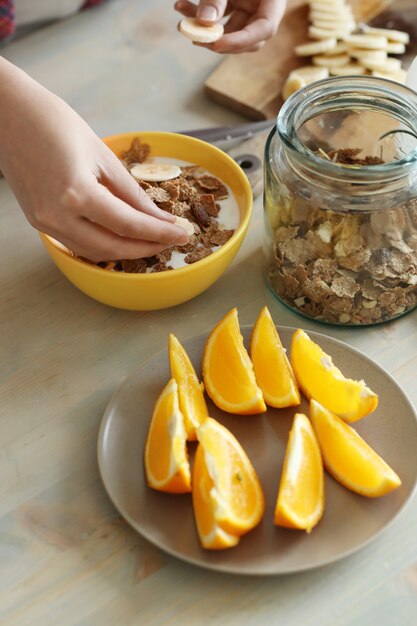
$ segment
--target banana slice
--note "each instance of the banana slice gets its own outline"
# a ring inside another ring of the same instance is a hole
[[[355,59],[358,59],[360,63],[367,61],[371,61],[375,62],[382,63],[387,59],[387,52],[384,50],[372,50],[360,49],[351,48],[349,51],[350,56]]]
[[[203,43],[213,43],[222,37],[224,31],[223,24],[217,23],[211,26],[203,26],[194,18],[185,18],[180,21],[179,29],[182,34],[194,42]]]
[[[337,39],[334,37],[332,37],[327,39],[323,39],[319,41],[310,42],[296,46],[294,50],[297,56],[310,56],[315,55],[329,51],[335,48],[337,44]]]
[[[284,101],[288,99],[291,95],[306,85],[307,81],[303,77],[296,74],[297,73],[293,73],[288,76],[285,82],[283,87],[282,94]]]
[[[315,22],[329,22],[349,20],[353,20],[353,15],[351,10],[340,9],[342,10],[335,12],[329,12],[313,10],[309,15],[310,21]]]
[[[394,58],[388,58],[382,62],[374,61],[367,59],[361,59],[359,63],[369,70],[374,70],[383,73],[394,73],[401,69],[401,60]]]
[[[326,67],[320,67],[311,65],[309,66],[302,66],[290,73],[284,85],[282,93],[283,99],[285,100],[297,90],[307,85],[329,77],[329,69]]]
[[[336,10],[339,8],[344,8],[348,6],[344,0],[313,0],[309,2],[311,10],[315,10],[317,7],[321,7],[321,10],[326,11]]]
[[[345,38],[346,42],[349,46],[364,49],[379,49],[386,50],[387,45],[388,41],[386,37],[380,36],[363,35],[357,34],[359,35],[351,35]]]
[[[188,219],[180,217],[181,216],[176,216],[175,219],[175,225],[176,225],[182,228],[187,232],[188,236],[190,236],[194,234],[194,227],[193,225]]]
[[[323,56],[325,55],[314,56],[312,59],[313,64],[317,66],[327,68],[340,67],[344,66],[348,64],[350,60],[350,56],[347,54],[341,54],[343,55],[331,56]]]
[[[333,37],[337,39],[346,39],[356,28],[350,24],[346,24],[343,28],[336,28],[326,29],[318,28],[314,26],[309,26],[308,32],[309,36],[313,39],[327,39]]]
[[[345,4],[326,4],[322,2],[315,2],[310,4],[311,13],[320,13],[328,15],[333,15],[348,14],[353,15],[352,10],[350,6]]]
[[[407,77],[407,72],[403,69],[401,69],[394,73],[384,73],[376,71],[372,71],[372,76],[390,80],[403,84],[405,84]]]
[[[344,53],[348,50],[348,48],[345,42],[338,42],[334,48],[325,52],[321,53],[325,56],[333,56]]]
[[[404,54],[406,50],[406,48],[405,44],[401,43],[392,42],[388,41],[386,48],[386,52],[389,54]]]
[[[356,24],[353,20],[349,19],[343,19],[345,20],[330,21],[316,20],[312,20],[312,26],[320,30],[329,31],[329,30],[334,31],[356,30]]]
[[[366,73],[366,69],[362,66],[353,62],[342,67],[334,67],[330,68],[330,74],[333,76],[343,76],[358,75],[362,75]]]
[[[361,24],[361,29],[364,34],[371,36],[379,36],[386,37],[388,41],[398,43],[408,44],[410,40],[409,33],[397,30],[380,28],[376,28],[368,26],[365,24]]]
[[[151,182],[160,182],[170,180],[176,178],[181,174],[181,170],[179,166],[171,164],[157,163],[139,163],[133,165],[130,170],[130,172],[135,179]]]
[[[299,76],[309,83],[324,79],[329,76],[329,71],[327,67],[319,67],[312,65],[308,65],[299,67],[289,74],[292,76]]]

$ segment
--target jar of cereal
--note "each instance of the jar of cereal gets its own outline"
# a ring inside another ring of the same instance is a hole
[[[328,78],[301,89],[287,100],[279,113],[277,123],[266,143],[264,204],[266,273],[270,288],[283,303],[306,316],[328,323],[350,325],[374,324],[397,318],[417,306],[417,94],[405,86],[383,79],[365,76]]]

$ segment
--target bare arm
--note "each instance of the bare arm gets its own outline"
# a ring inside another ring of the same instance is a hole
[[[103,143],[80,117],[63,101],[37,83],[21,70],[0,57],[0,167],[31,225],[59,240],[74,252],[94,261],[123,258],[137,258],[156,254],[170,245],[185,243],[189,238],[183,229],[173,224],[174,218],[156,206],[134,180],[117,158]]]

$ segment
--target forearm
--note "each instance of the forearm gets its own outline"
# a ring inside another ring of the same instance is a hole
[[[66,108],[71,111],[63,101],[43,87],[22,70],[0,56],[0,168],[6,176],[9,169],[15,162],[22,150],[22,143],[29,142],[37,128],[42,127],[47,120],[49,128],[59,122],[59,109]],[[51,134],[44,136],[44,145],[38,140],[37,149],[48,150],[51,139]]]

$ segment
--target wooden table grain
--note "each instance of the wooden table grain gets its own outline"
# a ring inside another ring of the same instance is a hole
[[[103,412],[116,387],[147,357],[166,347],[168,330],[182,339],[209,330],[232,306],[237,306],[242,324],[252,324],[262,305],[268,304],[276,323],[325,332],[362,350],[389,371],[417,403],[417,312],[393,323],[368,329],[334,328],[299,319],[269,294],[262,277],[262,200],[256,202],[249,233],[232,266],[212,288],[194,300],[171,310],[141,313],[111,309],[92,300],[74,288],[53,265],[34,230],[27,223],[5,181],[0,180],[0,485],[0,623],[5,626],[194,626],[345,625],[414,626],[417,622],[417,499],[379,538],[355,555],[329,566],[296,575],[264,578],[232,576],[200,569],[164,554],[134,532],[111,505],[98,475],[96,452],[97,433]],[[176,33],[176,15],[167,0],[118,0],[46,28],[1,50],[5,56],[69,102],[100,135],[143,129],[173,130],[239,122],[240,117],[206,100],[201,85],[220,60],[206,50],[195,48]]]

